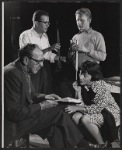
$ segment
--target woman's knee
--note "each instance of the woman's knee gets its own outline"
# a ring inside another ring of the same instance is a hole
[[[78,112],[76,113],[72,116],[73,121],[78,125],[79,121],[82,116],[82,114]]]
[[[81,121],[83,125],[84,123],[84,125],[90,122],[90,118],[86,115],[85,114],[82,118],[82,120]]]

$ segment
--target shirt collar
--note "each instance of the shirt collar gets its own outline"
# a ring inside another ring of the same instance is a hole
[[[39,35],[35,30],[32,26],[31,31],[35,33],[33,34],[35,34],[40,37],[43,38],[41,37],[46,36],[46,33],[43,33],[42,36],[39,36]]]
[[[78,33],[86,33],[90,34],[92,30],[92,28],[87,29],[89,30],[85,30]]]
[[[92,29],[93,28],[88,28],[90,29],[86,30],[87,33],[91,33]]]

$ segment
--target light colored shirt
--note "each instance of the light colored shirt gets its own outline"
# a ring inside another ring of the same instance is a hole
[[[50,47],[50,45],[47,34],[45,33],[44,32],[40,38],[39,34],[33,29],[33,26],[32,28],[25,31],[20,34],[19,40],[19,44],[20,48],[27,44],[28,43],[30,43],[38,45],[38,47],[42,50],[46,49],[46,48]],[[55,59],[56,54],[55,54],[50,51],[48,53],[47,51],[44,55],[44,57],[47,61],[48,60],[53,63],[54,61],[54,57]]]
[[[77,40],[77,43],[80,45],[84,45],[89,51],[90,49],[90,53],[86,54],[88,53],[80,52],[78,54],[78,66],[80,67],[83,62],[87,60],[94,61],[96,61],[98,64],[100,61],[104,61],[106,58],[106,48],[104,39],[101,33],[100,33],[96,31],[91,28],[89,30],[79,33],[73,36],[72,40],[75,41]],[[71,51],[70,50],[70,55],[75,55],[75,53]],[[75,65],[75,56],[73,62]]]

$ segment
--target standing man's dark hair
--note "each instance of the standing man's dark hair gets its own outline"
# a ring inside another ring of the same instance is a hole
[[[49,13],[43,10],[38,10],[34,12],[32,19],[33,23],[35,21],[40,21],[41,20],[41,16],[45,15],[43,16],[49,16]]]

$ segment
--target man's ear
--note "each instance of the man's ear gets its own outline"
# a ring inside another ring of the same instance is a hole
[[[28,56],[27,58],[26,55],[23,59],[23,62],[25,66],[27,66],[29,62]]]
[[[38,26],[38,23],[40,22],[36,21],[34,22],[35,26]]]
[[[91,19],[89,19],[89,23],[91,23]]]

